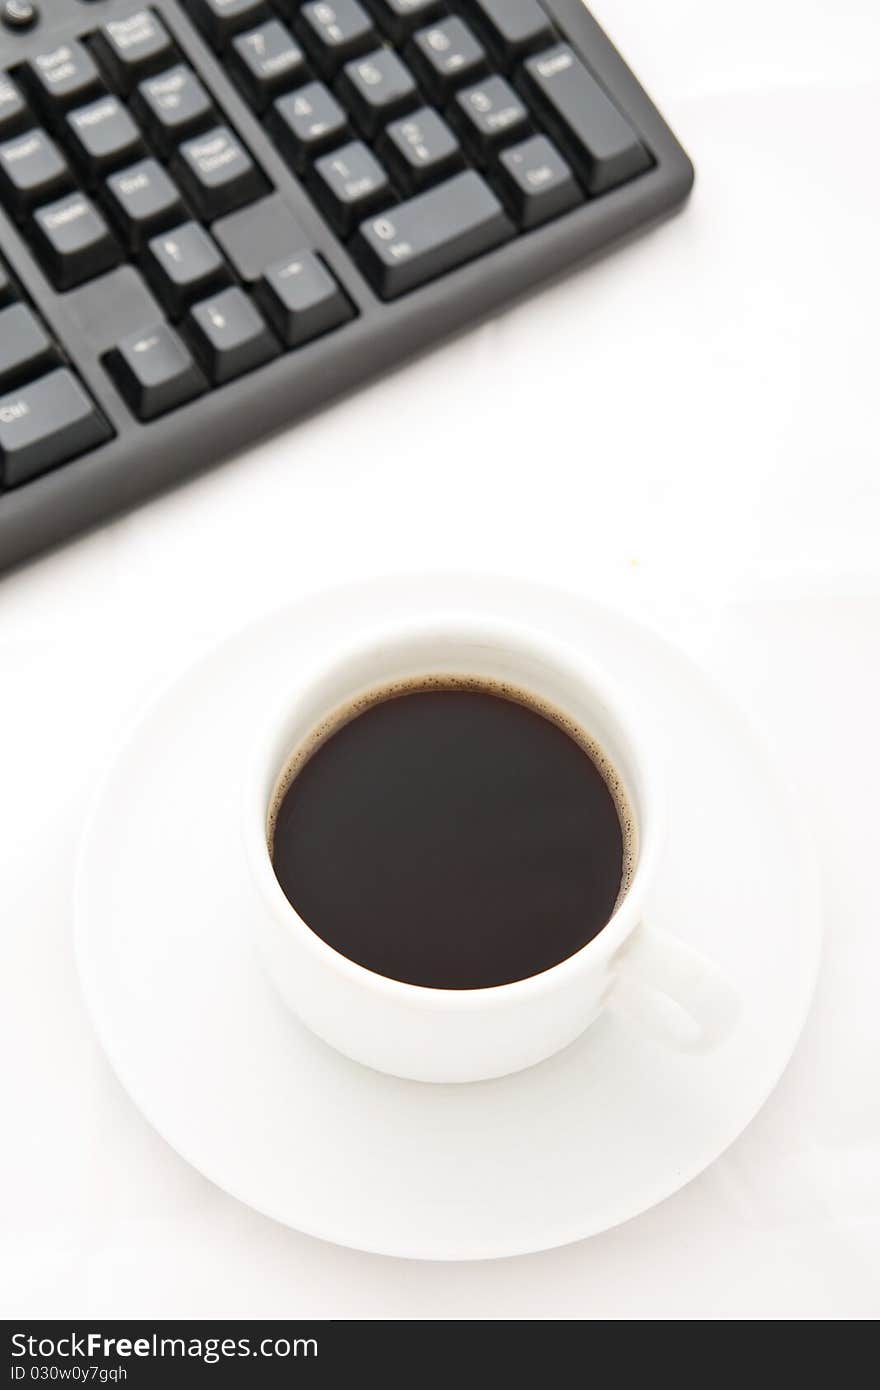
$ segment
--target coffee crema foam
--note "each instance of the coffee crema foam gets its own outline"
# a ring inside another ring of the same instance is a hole
[[[636,821],[621,777],[601,745],[576,722],[547,700],[517,685],[491,678],[450,674],[431,674],[400,679],[375,686],[341,705],[318,724],[288,757],[273,789],[267,818],[266,835],[270,858],[274,859],[275,828],[279,811],[292,783],[315,753],[338,732],[371,708],[388,701],[426,692],[480,692],[520,705],[540,715],[565,732],[596,767],[611,794],[620,823],[623,845],[623,860],[620,890],[614,907],[615,912],[630,888],[638,857],[638,834]]]

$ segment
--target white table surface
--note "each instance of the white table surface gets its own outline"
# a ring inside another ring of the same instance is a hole
[[[597,0],[595,11],[693,155],[699,182],[685,214],[590,269],[298,429],[0,582],[0,1019],[6,1129],[0,1157],[0,1314],[37,1317],[672,1318],[870,1318],[880,1313],[880,901],[876,786],[880,785],[880,451],[877,440],[880,10],[875,0],[755,0],[717,7],[702,0]],[[105,1065],[79,998],[72,958],[70,907],[74,852],[95,769],[146,692],[211,642],[287,597],[367,573],[451,567],[509,572],[560,583],[643,616],[716,671],[766,723],[780,756],[808,799],[827,899],[829,940],[814,1011],[780,1088],[728,1155],[672,1200],[614,1232],[554,1253],[482,1265],[417,1265],[348,1252],[290,1232],[240,1206],[190,1170],[147,1126]]]

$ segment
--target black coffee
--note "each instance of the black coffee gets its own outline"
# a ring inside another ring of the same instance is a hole
[[[524,692],[438,676],[377,693],[341,714],[332,731],[293,758],[278,789],[268,828],[275,873],[289,901],[312,930],[343,955],[377,973],[404,982],[443,989],[477,989],[534,976],[568,958],[606,926],[629,877],[631,852],[628,814],[610,787],[614,774],[576,733],[565,729]]]

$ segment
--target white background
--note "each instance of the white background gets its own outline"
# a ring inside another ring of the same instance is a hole
[[[0,1040],[4,1073],[0,1309],[6,1316],[481,1318],[868,1318],[880,1314],[880,900],[876,786],[880,783],[880,451],[877,444],[880,12],[875,0],[746,0],[722,7],[697,0],[597,0],[594,10],[692,154],[699,174],[694,198],[682,216],[559,286],[298,429],[0,582]],[[786,1076],[766,1107],[727,1155],[677,1197],[619,1230],[558,1252],[484,1265],[418,1265],[351,1253],[290,1232],[236,1204],[190,1170],[144,1123],[105,1065],[79,998],[72,960],[70,909],[74,850],[95,769],[146,692],[211,642],[287,597],[370,572],[447,568],[511,572],[561,583],[645,617],[717,672],[768,725],[781,757],[809,800],[828,906],[828,947],[813,1015]]]

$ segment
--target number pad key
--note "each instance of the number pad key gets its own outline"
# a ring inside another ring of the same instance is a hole
[[[275,19],[256,29],[240,35],[233,40],[229,54],[230,68],[251,105],[258,111],[263,110],[275,96],[294,87],[308,75],[304,53],[285,26]]]
[[[406,50],[408,59],[433,100],[442,104],[456,88],[479,77],[487,69],[487,56],[485,50],[471,30],[457,16],[416,33]]]
[[[272,117],[273,130],[283,153],[298,172],[304,172],[310,162],[323,152],[336,146],[348,136],[348,119],[345,111],[323,83],[313,82],[276,101]]]
[[[356,0],[319,0],[319,3],[306,3],[300,10],[296,26],[297,32],[310,55],[325,75],[332,75],[342,64],[375,47],[378,37],[368,14]]]
[[[447,176],[464,165],[464,158],[458,139],[444,120],[432,108],[422,108],[417,111],[390,124],[379,143],[378,152],[398,181],[411,193]]]
[[[363,223],[353,244],[355,254],[383,298],[392,299],[501,244],[513,234],[513,228],[497,198],[481,177],[472,171],[467,171],[391,210],[386,214]]]
[[[402,42],[414,28],[423,26],[443,16],[444,6],[441,0],[370,0],[371,6],[382,29],[395,42]]]
[[[465,8],[479,30],[485,37],[494,55],[501,64],[509,68],[525,55],[553,43],[553,30],[547,15],[537,0],[465,0]]]
[[[397,55],[388,49],[383,48],[347,64],[338,82],[338,91],[360,127],[368,137],[373,137],[389,120],[418,103],[418,90],[412,75]]]
[[[391,186],[385,171],[368,148],[360,142],[352,142],[341,149],[319,159],[314,166],[314,183],[318,200],[340,235],[347,235],[363,217],[386,206],[393,198]]]
[[[503,192],[519,225],[527,230],[568,211],[584,200],[571,168],[561,156],[550,140],[543,136],[536,136],[501,153],[499,159],[499,176]]]
[[[544,112],[580,173],[588,192],[593,195],[608,191],[651,166],[651,158],[625,117],[612,102],[570,47],[560,46],[528,60],[523,68],[523,81],[526,89]]]
[[[475,158],[485,160],[496,147],[522,136],[528,128],[528,113],[522,101],[505,80],[499,77],[491,77],[458,94],[451,109],[465,141]]]

